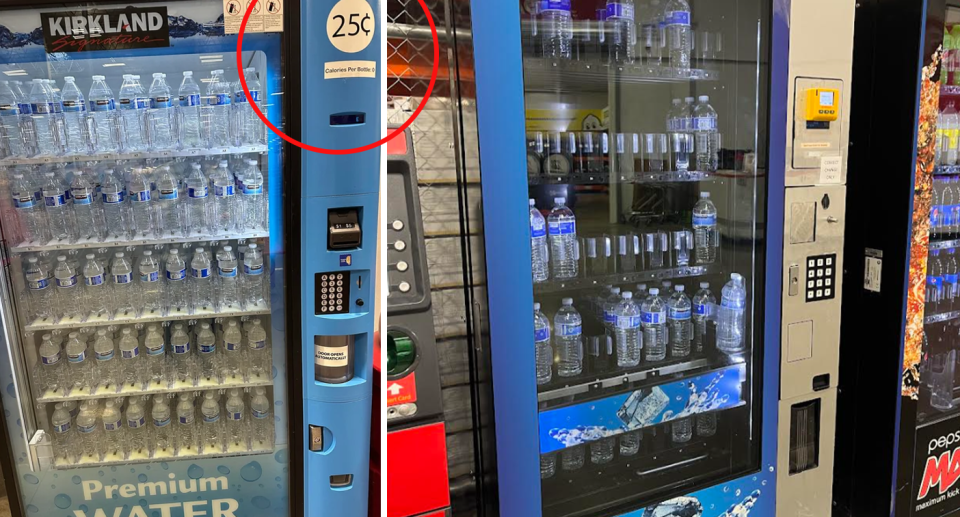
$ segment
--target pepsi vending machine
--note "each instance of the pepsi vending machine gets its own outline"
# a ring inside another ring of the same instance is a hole
[[[15,514],[95,516],[206,515],[263,516],[316,515],[321,504],[341,515],[366,515],[369,394],[373,233],[361,233],[376,217],[377,167],[366,163],[376,151],[331,164],[282,141],[254,111],[251,101],[278,130],[315,146],[337,149],[360,146],[346,139],[368,130],[370,143],[379,138],[377,111],[358,105],[345,114],[299,92],[378,83],[376,67],[324,77],[319,55],[326,64],[375,59],[363,44],[376,34],[377,7],[365,1],[336,3],[262,1],[254,5],[237,59],[238,34],[249,2],[210,0],[158,2],[6,3],[0,11],[0,222],[5,267],[0,279],[4,424],[11,456],[6,477]],[[343,29],[347,50],[333,51],[334,16],[352,17]],[[313,299],[314,275],[325,274],[327,297]],[[323,206],[306,224],[294,213]]]

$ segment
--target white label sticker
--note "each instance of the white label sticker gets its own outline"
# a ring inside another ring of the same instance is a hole
[[[325,79],[350,78],[358,77],[361,78],[376,78],[376,61],[338,61],[336,62],[328,62],[324,64]]]
[[[244,29],[245,33],[260,33],[264,32],[263,23],[263,0],[223,0],[224,24],[224,34],[239,34],[242,21],[250,5],[254,4],[250,17]]]
[[[357,53],[367,48],[372,41],[376,27],[376,20],[374,12],[367,0],[340,0],[331,10],[327,23],[327,35],[333,46],[342,52],[349,53]]]
[[[820,177],[820,184],[833,184],[841,182],[842,174],[842,156],[821,156]]]
[[[317,366],[332,367],[342,367],[348,365],[348,347],[327,347],[315,345],[315,362]]]
[[[864,289],[871,292],[880,293],[881,289],[882,265],[882,252],[878,250],[868,249],[866,251],[864,277]]]

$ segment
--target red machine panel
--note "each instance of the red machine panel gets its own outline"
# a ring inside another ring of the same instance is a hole
[[[389,495],[387,517],[408,517],[439,510],[429,515],[444,516],[444,509],[450,505],[449,488],[446,456],[445,429],[443,422],[391,432],[388,433],[388,466],[387,479]]]

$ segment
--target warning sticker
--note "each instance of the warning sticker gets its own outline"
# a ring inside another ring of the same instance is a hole
[[[251,4],[254,5],[244,33],[283,32],[283,0],[223,0],[224,12],[224,34],[238,34],[244,16]]]
[[[315,345],[315,361],[316,365],[326,367],[340,367],[347,366],[349,361],[347,347],[327,347]]]
[[[387,388],[387,407],[416,402],[417,398],[417,390],[416,386],[415,373],[412,373],[407,376],[395,381],[388,381]]]

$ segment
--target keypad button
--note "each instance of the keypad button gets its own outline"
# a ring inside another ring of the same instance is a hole
[[[809,288],[813,288],[814,286],[814,280],[809,280],[807,284],[808,289]]]
[[[813,259],[809,259],[808,262],[808,267],[811,268],[815,267],[816,265],[815,260]]]
[[[826,275],[831,276],[832,276],[833,273],[832,268],[827,267],[825,271]]]
[[[395,220],[392,224],[392,228],[396,231],[400,231],[404,229],[404,224],[403,222],[399,220]]]
[[[808,278],[814,278],[815,276],[815,270],[813,269],[809,269],[808,272]]]
[[[827,257],[826,260],[826,264],[827,266],[831,266],[833,262],[833,257]]]
[[[816,282],[816,287],[823,287],[823,281],[822,279],[818,279]]]
[[[404,251],[406,248],[406,244],[403,240],[399,240],[395,242],[394,247],[397,251]]]
[[[830,297],[832,293],[832,290],[829,288],[828,288],[824,290],[824,293],[826,297]]]
[[[826,280],[825,278],[825,286],[829,287],[830,286],[832,285],[832,280],[831,278],[827,278]]]
[[[409,283],[404,281],[400,283],[398,287],[400,291],[400,292],[405,293],[409,292],[411,288],[410,284]]]
[[[823,291],[822,289],[818,289],[816,292],[816,297],[818,297],[818,298],[823,296]]]
[[[341,273],[336,275],[338,280],[342,280],[343,278],[343,274]]]
[[[401,261],[397,263],[397,270],[401,272],[405,272],[408,270],[409,266],[407,262],[405,261]]]
[[[823,270],[818,269],[816,272],[816,276],[819,278],[824,276],[824,274]]]
[[[820,258],[822,259],[817,259],[817,267],[822,267],[824,264],[824,259]]]

